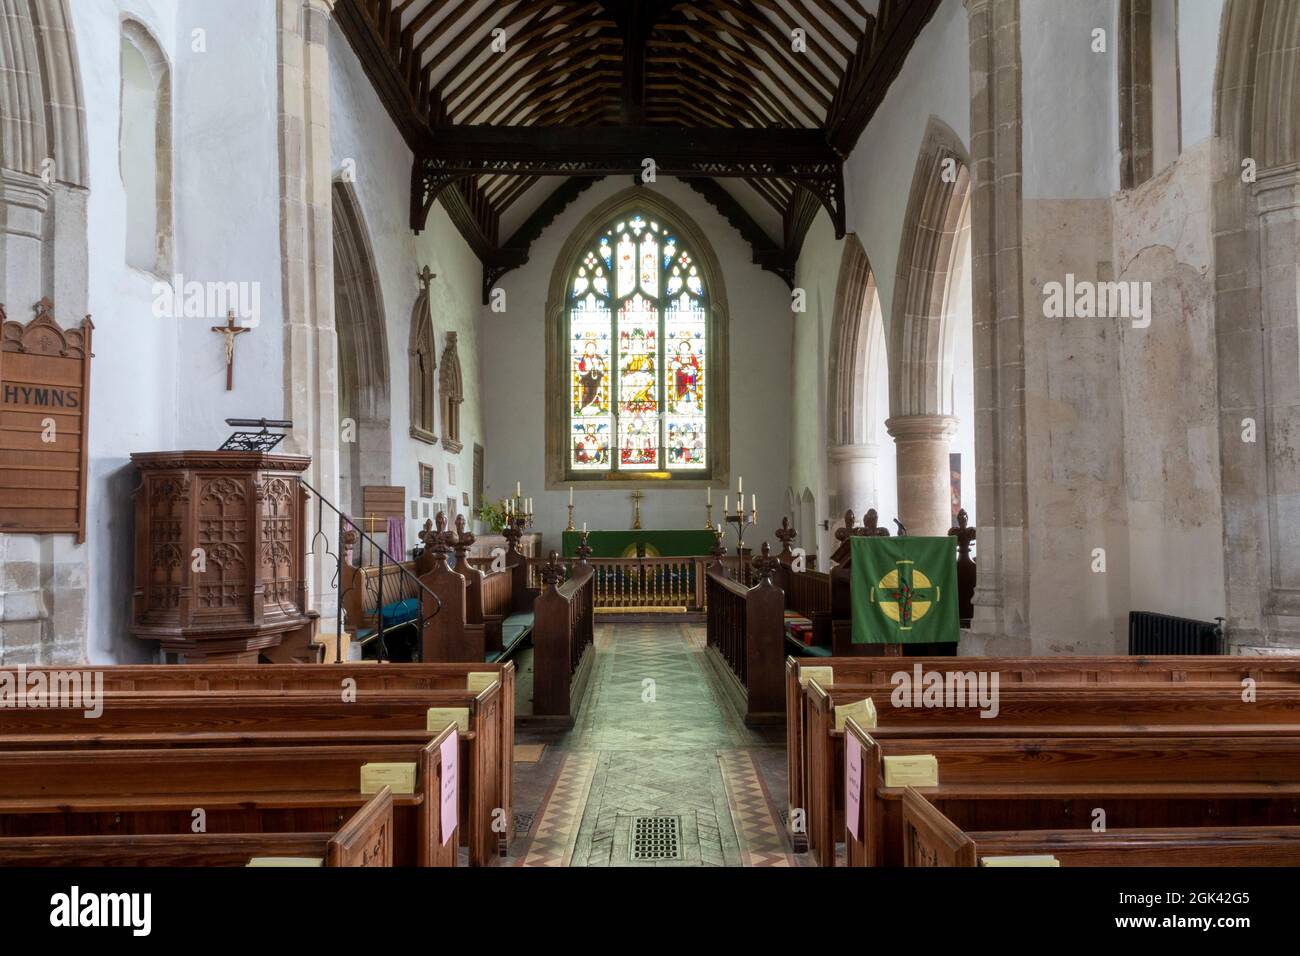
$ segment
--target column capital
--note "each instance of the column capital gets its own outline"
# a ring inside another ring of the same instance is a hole
[[[1300,164],[1294,163],[1258,171],[1256,180],[1252,186],[1259,214],[1263,216],[1300,206]]]
[[[909,441],[945,441],[953,436],[957,431],[958,421],[955,417],[944,415],[923,414],[892,417],[885,422],[887,430],[896,442]]]
[[[879,456],[879,444],[872,442],[855,444],[831,444],[828,449],[828,458],[831,463],[875,462]]]

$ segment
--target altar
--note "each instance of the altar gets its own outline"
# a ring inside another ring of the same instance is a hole
[[[643,557],[680,557],[710,555],[716,543],[714,533],[706,529],[686,530],[649,530],[589,531],[587,543],[594,558]],[[572,557],[576,555],[582,533],[575,531],[564,531],[562,538],[563,557]]]

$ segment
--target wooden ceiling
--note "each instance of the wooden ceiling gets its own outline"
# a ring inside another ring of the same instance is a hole
[[[561,210],[596,179],[610,174],[642,175],[644,160],[653,158],[657,175],[680,175],[723,213],[753,246],[755,261],[791,282],[800,245],[819,207],[828,210],[839,236],[844,232],[842,165],[940,0],[339,0],[335,16],[416,158],[412,174],[412,228],[422,229],[433,202],[440,200],[484,264],[484,298],[502,273],[527,261],[529,245]],[[745,197],[769,204],[782,223],[782,236],[772,236],[721,181],[745,181]],[[498,226],[506,213],[523,223],[503,242]],[[550,192],[533,188],[543,176],[557,179]]]

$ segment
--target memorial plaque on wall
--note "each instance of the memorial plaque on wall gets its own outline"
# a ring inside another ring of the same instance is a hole
[[[53,317],[51,301],[44,299],[36,305],[36,316],[25,325],[8,319],[0,305],[0,533],[69,533],[84,542],[85,520],[88,414],[92,324],[87,316],[77,328],[63,329]]]

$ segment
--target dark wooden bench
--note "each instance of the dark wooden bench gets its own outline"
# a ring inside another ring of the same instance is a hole
[[[367,662],[321,665],[310,664],[242,665],[119,665],[103,668],[87,667],[57,668],[63,673],[78,673],[83,682],[100,674],[105,689],[125,691],[242,690],[254,691],[315,690],[331,692],[337,698],[343,686],[355,688],[358,702],[377,692],[411,690],[466,690],[472,675],[495,674],[502,686],[499,702],[501,711],[500,796],[492,805],[502,807],[507,821],[511,819],[516,687],[516,669],[512,661],[491,663],[396,664]],[[507,841],[513,840],[513,827],[506,826]],[[29,675],[38,669],[28,668]]]
[[[306,861],[317,860],[325,867],[390,867],[393,859],[393,798],[389,787],[384,787],[334,833],[194,833],[8,837],[0,838],[0,866],[45,867],[150,867],[247,866],[256,858],[292,858]]]
[[[450,727],[425,744],[402,745],[53,750],[0,752],[0,779],[5,780],[0,802],[0,837],[159,835],[190,833],[201,810],[209,833],[316,833],[335,830],[372,798],[361,792],[362,766],[377,763],[414,763],[414,792],[393,794],[393,864],[400,866],[456,866],[456,839],[442,837],[440,807],[442,780],[441,745],[455,730]]]
[[[996,864],[1017,865],[1016,858],[1050,858],[1058,866],[1081,867],[1122,866],[1203,867],[1300,866],[1300,826],[1234,827],[1217,826],[1117,828],[1098,832],[1088,828],[1015,830],[1011,831],[965,831],[936,808],[922,793],[910,787],[904,789],[902,803],[904,867],[971,867]]]
[[[861,797],[856,839],[846,826],[848,865],[902,865],[904,852],[902,800],[906,786],[885,786],[884,757],[930,755],[938,762],[938,785],[913,788],[960,828],[977,821],[980,829],[1089,829],[1096,808],[1105,810],[1107,828],[1191,827],[1213,819],[1215,826],[1294,826],[1300,823],[1300,737],[1115,737],[878,740],[850,719],[845,728],[862,744]]]
[[[445,514],[439,513],[436,529],[424,532],[426,560],[420,581],[443,604],[436,615],[434,597],[425,594],[425,627],[422,643],[422,660],[429,662],[502,662],[511,658],[532,635],[534,620],[533,602],[537,593],[528,587],[528,559],[512,545],[502,570],[485,572],[473,565],[467,555],[476,538],[464,530],[464,518],[458,515],[455,532],[447,531]]]
[[[587,653],[593,647],[594,629],[594,573],[584,558],[576,561],[568,575],[553,550],[546,564],[540,569],[542,588],[534,603],[533,647],[533,717],[546,719],[554,718],[560,723],[571,727],[593,664],[594,653]]]
[[[996,719],[981,719],[975,710],[959,708],[894,708],[886,695],[879,696],[878,726],[870,731],[882,741],[932,737],[1003,739],[1022,737],[1069,737],[1120,733],[1153,737],[1185,736],[1195,734],[1257,737],[1281,734],[1300,734],[1300,689],[1288,687],[1268,690],[1258,702],[1244,703],[1236,689],[1202,684],[1182,687],[1129,687],[1113,685],[1083,693],[1068,687],[1015,687],[1000,693],[1000,712]],[[861,692],[850,688],[826,692],[814,681],[804,690],[809,702],[806,744],[805,778],[807,838],[818,862],[833,866],[833,841],[842,824],[844,732],[836,729],[835,707],[861,700]]]
[[[922,670],[944,674],[951,672],[998,673],[1001,690],[1023,685],[1076,686],[1082,688],[1120,684],[1184,686],[1190,683],[1211,683],[1240,689],[1248,677],[1260,687],[1300,686],[1300,657],[1258,658],[1210,656],[1145,658],[1124,656],[1100,657],[979,658],[973,657],[926,658]],[[848,657],[813,659],[790,657],[786,659],[785,685],[787,721],[788,798],[792,824],[796,817],[794,810],[810,805],[805,785],[807,758],[807,697],[802,689],[804,668],[831,669],[833,689],[846,695],[871,696],[878,703],[895,689],[890,677],[901,670],[913,675],[918,661],[898,658]],[[792,829],[790,835],[797,851],[806,848],[806,834]]]
[[[729,577],[721,560],[715,561],[706,571],[707,606],[706,619],[706,658],[714,667],[729,699],[748,725],[780,723],[786,716],[781,674],[784,643],[782,623],[784,595],[771,579],[777,563],[768,553],[768,546],[763,544],[761,557],[753,561],[759,576],[758,584],[749,588]]]

